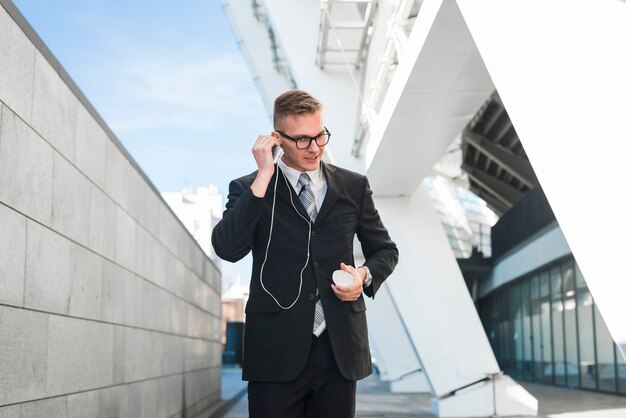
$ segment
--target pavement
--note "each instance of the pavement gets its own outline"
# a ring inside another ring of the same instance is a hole
[[[626,396],[612,395],[527,382],[520,382],[529,392],[539,400],[539,418],[626,418]],[[430,412],[430,394],[402,394],[390,392],[388,383],[380,381],[377,375],[372,375],[357,383],[357,395],[356,418],[413,418],[434,417]],[[222,373],[222,405],[212,413],[211,418],[248,418],[247,403],[247,382],[241,381],[241,370],[237,368],[223,368]]]

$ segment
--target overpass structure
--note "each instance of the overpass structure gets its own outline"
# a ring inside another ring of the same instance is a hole
[[[620,240],[626,233],[626,203],[618,194],[624,178],[621,168],[626,120],[622,116],[626,91],[626,56],[620,53],[626,34],[626,4],[619,0],[606,0],[601,2],[513,0],[258,0],[247,2],[221,0],[269,113],[273,98],[288,88],[303,88],[322,100],[325,123],[334,134],[328,158],[333,162],[368,175],[379,211],[401,251],[400,265],[368,307],[372,347],[382,374],[396,390],[423,390],[432,393],[432,411],[439,416],[536,415],[538,402],[500,369],[453,254],[422,182],[455,139],[462,135],[466,153],[463,166],[469,176],[472,189],[481,194],[496,212],[503,213],[539,181],[584,276],[590,291],[622,356],[626,355],[625,303],[626,281],[615,276],[622,270]]]

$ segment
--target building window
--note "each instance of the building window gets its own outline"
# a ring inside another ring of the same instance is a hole
[[[572,387],[577,387],[580,385],[579,374],[578,349],[578,330],[576,316],[576,307],[575,288],[573,263],[571,260],[561,265],[563,289],[562,293],[563,309],[564,348],[565,352],[565,364],[566,376],[565,385]]]
[[[618,385],[618,389],[619,393],[626,395],[626,363],[623,358],[619,351],[617,353],[617,362],[618,380],[617,378]]]
[[[615,345],[586,285],[583,277],[574,259],[570,258],[547,266],[500,289],[481,301],[480,315],[494,352],[503,371],[516,378],[570,387],[576,387],[614,393],[626,394],[626,363]]]
[[[597,389],[597,373],[595,349],[595,343],[593,319],[593,300],[580,271],[576,264],[575,274],[578,327],[578,332],[579,350],[580,354],[579,359],[579,366],[581,379],[580,386],[589,389]]]

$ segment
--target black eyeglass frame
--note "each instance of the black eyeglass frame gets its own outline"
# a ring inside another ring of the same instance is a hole
[[[315,137],[309,137],[305,136],[298,138],[294,138],[290,136],[279,130],[274,130],[278,133],[285,138],[292,141],[296,143],[296,148],[302,150],[308,149],[311,145],[312,141],[316,140],[315,141],[318,147],[324,146],[328,144],[330,140],[331,134],[324,125],[324,131],[319,134]],[[319,144],[318,139],[324,135],[327,135],[327,141],[323,144]],[[308,144],[305,148],[300,148],[299,143],[308,140]]]

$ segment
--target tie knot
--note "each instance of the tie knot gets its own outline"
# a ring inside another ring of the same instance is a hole
[[[309,184],[311,180],[309,175],[306,173],[302,173],[299,178],[297,182],[301,185],[299,186],[304,186]]]

